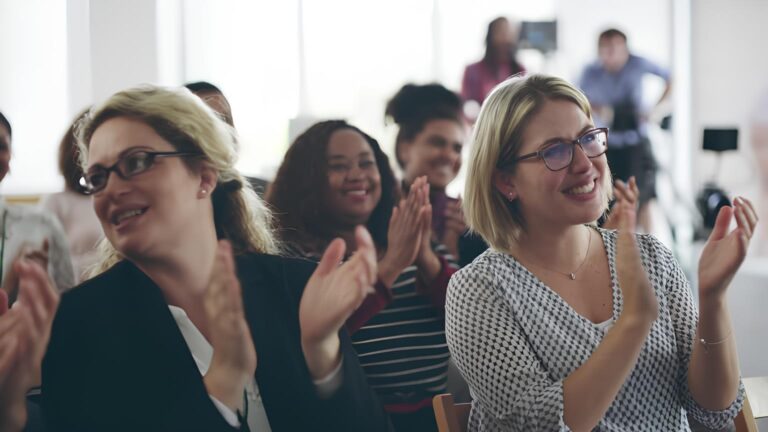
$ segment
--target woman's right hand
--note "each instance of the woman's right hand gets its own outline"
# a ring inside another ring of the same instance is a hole
[[[379,277],[386,286],[391,286],[404,269],[415,262],[421,246],[424,229],[422,221],[424,213],[428,204],[428,195],[414,192],[422,190],[427,181],[425,175],[416,179],[411,186],[411,191],[405,199],[401,200],[398,206],[394,208],[389,224],[387,242],[387,249],[379,264]]]
[[[214,352],[210,366],[203,379],[209,394],[233,410],[242,410],[243,392],[248,381],[253,378],[257,364],[257,357],[250,331],[246,320],[242,302],[241,287],[236,273],[231,245],[227,240],[221,240],[218,244],[212,275],[204,300],[204,306],[211,343]]]
[[[618,213],[620,224],[618,228],[618,234],[616,258],[616,264],[619,282],[624,300],[624,307],[621,317],[634,323],[640,323],[649,326],[657,319],[659,312],[659,305],[652,285],[642,264],[640,253],[635,236],[637,215],[634,204],[627,201],[621,201],[614,207],[614,211]]]

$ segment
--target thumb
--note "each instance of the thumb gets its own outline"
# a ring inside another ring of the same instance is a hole
[[[346,244],[341,238],[335,238],[326,249],[321,259],[315,272],[316,275],[323,276],[328,274],[337,268],[343,257],[346,250]]]
[[[725,237],[733,215],[733,208],[729,206],[723,206],[719,211],[712,231],[709,238],[709,241],[719,240]]]

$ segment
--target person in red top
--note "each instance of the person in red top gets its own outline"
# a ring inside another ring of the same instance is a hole
[[[373,138],[342,120],[319,122],[299,136],[289,149],[267,194],[267,200],[274,210],[280,235],[289,254],[316,260],[328,243],[338,236],[347,241],[349,251],[355,254],[350,228],[363,224],[370,232],[378,253],[378,278],[374,291],[346,322],[346,328],[352,334],[353,344],[371,386],[375,390],[398,431],[437,431],[431,401],[433,396],[445,392],[449,357],[444,330],[444,309],[447,283],[457,267],[450,259],[444,246],[432,242],[432,206],[429,201],[429,186],[426,176],[416,178],[410,185],[408,196],[401,199],[398,185],[386,156]]]
[[[473,120],[485,98],[496,85],[513,75],[527,71],[516,59],[517,43],[517,33],[507,18],[499,17],[489,23],[485,39],[485,54],[481,60],[466,67],[463,75],[461,95],[465,103],[473,101],[478,105],[473,109],[467,115]]]

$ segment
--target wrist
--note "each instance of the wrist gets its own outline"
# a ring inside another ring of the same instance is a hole
[[[378,262],[378,268],[377,272],[378,278],[386,287],[391,288],[398,276],[401,274],[405,267],[399,268],[386,253],[383,259]]]
[[[302,337],[302,350],[304,354],[305,360],[312,379],[317,380],[327,377],[338,365],[341,361],[340,340],[335,332],[332,336],[321,340],[308,340]]]
[[[24,400],[21,401],[0,409],[0,431],[7,432],[21,432],[26,424],[27,418],[26,404]]]
[[[233,411],[243,411],[243,393],[245,386],[245,382],[241,382],[237,377],[222,373],[215,368],[211,367],[203,378],[204,384],[209,395],[215,398]]]

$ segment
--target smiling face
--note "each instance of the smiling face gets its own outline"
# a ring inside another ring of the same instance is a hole
[[[202,223],[212,220],[210,200],[200,199],[200,191],[206,187],[210,193],[212,186],[198,174],[193,173],[179,157],[157,158],[150,169],[126,180],[121,178],[114,172],[110,173],[105,188],[93,196],[93,205],[106,237],[118,252],[131,259],[161,258],[173,252],[185,236],[193,235]],[[89,142],[88,169],[97,165],[109,168],[122,157],[137,151],[162,152],[177,151],[175,147],[161,137],[148,124],[126,117],[116,117],[106,121],[95,130]]]
[[[573,160],[570,166],[559,171],[550,171],[539,157],[518,162],[513,174],[498,172],[494,177],[495,186],[506,196],[518,200],[524,220],[528,221],[528,225],[552,225],[563,226],[595,222],[604,211],[610,186],[610,174],[605,155],[589,159],[578,145],[574,149]],[[546,145],[559,140],[573,141],[586,131],[595,126],[578,105],[568,100],[547,100],[537,113],[531,117],[522,134],[522,144],[517,156],[538,151]]]
[[[365,224],[382,197],[381,179],[373,150],[363,136],[351,129],[339,129],[331,135],[326,152],[328,168],[328,183],[327,196],[325,201],[328,211],[335,222],[341,225],[350,225]]]
[[[437,189],[444,189],[457,175],[461,166],[461,155],[466,135],[465,128],[455,120],[443,119],[435,119],[426,123],[421,131],[411,141],[403,141],[400,150],[400,159],[404,162],[405,180],[411,184],[417,177],[425,175],[431,187]]]

